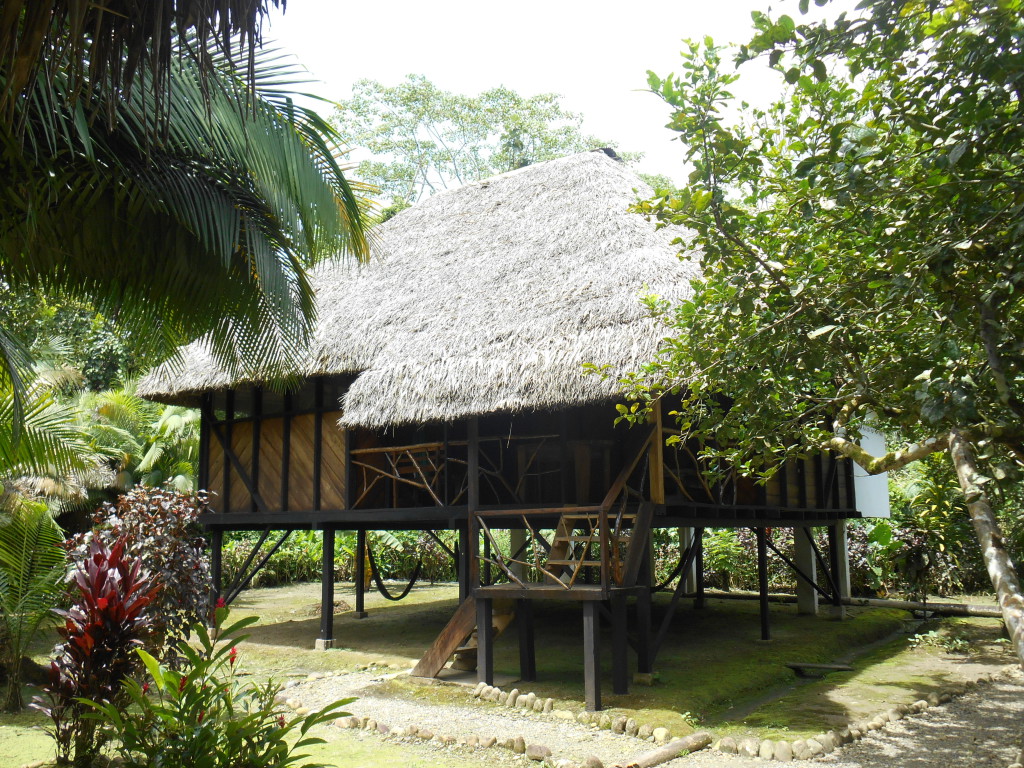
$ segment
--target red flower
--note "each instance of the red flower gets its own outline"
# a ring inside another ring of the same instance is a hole
[[[279,715],[277,720],[279,727],[284,728],[286,723],[285,718],[283,715]]]
[[[238,654],[237,649],[234,645],[230,651],[228,659],[229,659],[229,664],[233,667],[236,661]]]
[[[179,694],[183,691],[186,686],[187,682],[187,676],[181,676],[179,683]]]
[[[201,709],[198,715],[197,722],[201,724],[205,716],[205,709]]]
[[[145,682],[142,687],[142,692],[145,694],[149,692],[150,688],[150,683],[146,682]]]
[[[216,602],[216,607],[219,608],[223,608],[227,606],[223,597],[218,597],[217,601]]]

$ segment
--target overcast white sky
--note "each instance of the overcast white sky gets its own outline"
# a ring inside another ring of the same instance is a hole
[[[682,166],[680,147],[665,127],[669,112],[658,98],[644,91],[648,69],[664,75],[675,70],[682,39],[712,35],[717,42],[740,42],[749,38],[751,10],[769,8],[799,18],[796,0],[649,0],[635,3],[568,0],[514,0],[497,4],[470,0],[343,2],[338,0],[289,0],[285,15],[273,15],[264,39],[294,53],[321,83],[308,89],[334,101],[350,97],[352,82],[367,77],[393,86],[408,74],[424,74],[442,88],[471,95],[502,84],[526,96],[549,91],[561,94],[566,107],[585,116],[584,131],[616,142],[621,149],[646,153],[637,169],[651,173],[663,173],[680,181]],[[746,88],[736,93],[748,99],[762,99],[778,87],[778,77],[770,71],[745,74]]]

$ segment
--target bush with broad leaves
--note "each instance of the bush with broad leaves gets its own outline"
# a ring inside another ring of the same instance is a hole
[[[140,658],[135,652],[150,634],[149,610],[159,587],[142,567],[142,559],[127,555],[124,541],[118,539],[110,549],[103,542],[96,540],[88,544],[84,560],[79,563],[73,578],[74,603],[67,611],[56,611],[65,621],[57,631],[63,641],[58,647],[56,659],[51,662],[49,683],[44,688],[45,698],[37,698],[32,706],[52,718],[50,732],[55,741],[58,763],[89,767],[107,738],[84,699],[120,707],[127,701],[123,683],[141,670]]]
[[[183,494],[170,489],[137,486],[113,503],[105,503],[94,516],[95,529],[71,540],[69,547],[72,561],[81,561],[94,541],[99,541],[110,547],[114,541],[123,540],[127,555],[142,558],[152,576],[161,586],[151,609],[152,640],[150,646],[156,656],[172,664],[176,663],[176,645],[187,637],[189,626],[209,613],[212,582],[206,540],[201,536],[197,518],[207,508],[206,494]]]

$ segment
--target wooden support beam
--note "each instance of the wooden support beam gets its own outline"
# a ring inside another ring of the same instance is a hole
[[[704,528],[698,527],[693,529],[694,543],[696,547],[695,564],[696,562],[695,577],[696,597],[694,603],[695,609],[703,609],[706,603],[705,598],[704,557],[704,551],[703,540]]]
[[[767,533],[765,527],[757,527],[755,531],[757,542],[757,557],[760,611],[761,641],[767,641],[771,640],[770,618],[768,596],[767,542]]]
[[[466,552],[467,560],[467,587],[470,592],[480,585],[479,570],[479,528],[476,514],[480,507],[480,451],[479,418],[471,417],[468,421],[467,429],[468,435],[468,455],[467,459],[468,477],[467,503],[468,509]]]
[[[832,604],[832,613],[834,618],[841,619],[846,615],[842,602],[842,592],[839,575],[842,567],[840,560],[840,544],[838,540],[838,533],[836,524],[828,526],[829,559],[830,563],[829,569],[833,589]]]
[[[600,663],[600,650],[599,603],[595,601],[585,601],[583,605],[584,665],[585,691],[585,702],[587,711],[600,711],[602,707],[600,685],[601,668]]]
[[[482,597],[476,599],[477,635],[477,658],[478,680],[493,686],[494,674],[493,647],[494,636],[492,620],[493,608],[492,598]]]
[[[653,673],[653,656],[651,650],[651,593],[649,589],[642,589],[638,594],[636,603],[637,625],[637,640],[636,644],[637,658],[637,672],[643,674]]]
[[[613,692],[617,695],[626,695],[629,691],[628,636],[628,626],[626,604],[626,598],[624,594],[613,594],[611,602],[612,643],[613,665]]]
[[[332,647],[334,636],[334,605],[335,531],[334,526],[328,526],[323,529],[321,588],[321,615],[319,639],[321,649]]]
[[[198,490],[209,491],[210,465],[210,417],[206,414],[212,414],[212,395],[205,393],[202,397],[202,404],[200,424],[200,430],[198,484]]]
[[[222,590],[223,568],[222,564],[223,534],[222,530],[215,529],[210,532],[211,538],[211,568],[212,590],[212,602],[214,606],[222,594]]]
[[[526,599],[516,600],[516,621],[518,626],[519,640],[520,670],[520,679],[525,682],[532,682],[537,680],[533,605],[533,601]]]
[[[366,537],[366,530],[361,528],[357,532],[357,538],[354,569],[355,577],[355,617],[360,620],[368,615],[365,609],[365,589]]]

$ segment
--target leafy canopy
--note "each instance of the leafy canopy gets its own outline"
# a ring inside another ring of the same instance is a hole
[[[583,134],[581,116],[563,109],[558,95],[549,93],[525,97],[505,87],[493,88],[473,97],[440,89],[423,75],[409,75],[405,81],[393,87],[366,78],[355,83],[351,99],[340,102],[333,121],[348,146],[367,149],[374,157],[359,164],[359,176],[399,202],[410,203],[435,192],[535,163],[611,144]]]
[[[1022,323],[1024,216],[1024,17],[1020,0],[978,3],[949,0],[865,0],[857,14],[809,26],[755,12],[756,36],[738,52],[738,61],[765,55],[791,87],[771,107],[732,114],[731,86],[737,78],[711,40],[687,45],[679,73],[664,78],[650,72],[649,87],[674,109],[669,127],[678,132],[693,170],[686,190],[642,203],[638,210],[689,230],[679,238],[682,247],[699,249],[703,274],[692,300],[672,308],[651,300],[671,325],[672,335],[656,361],[626,385],[640,399],[674,388],[682,393],[681,421],[686,431],[719,444],[719,451],[749,472],[770,472],[783,457],[826,446],[842,451],[873,471],[883,471],[945,447],[950,429],[964,429],[1002,477],[1016,472],[1011,458],[1024,456],[1021,430],[1024,339]],[[869,457],[850,440],[870,419],[893,435],[903,435],[916,446],[881,457]]]

